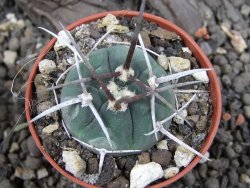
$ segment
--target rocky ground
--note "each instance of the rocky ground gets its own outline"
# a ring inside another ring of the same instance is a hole
[[[223,114],[218,133],[212,146],[209,151],[212,162],[200,164],[190,173],[170,187],[204,187],[208,188],[227,187],[250,187],[250,128],[249,124],[250,116],[250,22],[250,0],[224,0],[220,1],[214,0],[201,1],[195,0],[168,0],[162,1],[148,1],[147,11],[167,18],[182,27],[194,37],[212,62],[221,82],[223,99]],[[15,77],[16,72],[30,59],[34,58],[44,44],[48,41],[49,37],[37,29],[35,23],[46,26],[46,16],[38,22],[33,21],[25,14],[32,15],[29,11],[22,12],[15,4],[19,4],[21,8],[24,0],[8,1],[2,0],[0,4],[0,140],[6,139],[8,134],[23,112],[24,100],[13,97],[10,91],[12,81]],[[19,126],[9,138],[5,140],[0,157],[0,188],[13,187],[78,187],[63,177],[45,161],[35,146],[25,125],[24,115],[19,122]],[[87,6],[92,6],[92,13],[102,10],[106,10],[110,7],[114,9],[125,8],[135,8],[137,0],[130,4],[119,1],[115,2],[111,1],[113,6],[108,6],[107,0],[98,8],[95,0],[92,4],[86,1]],[[21,71],[15,82],[14,88],[15,94],[27,80],[29,65]],[[58,8],[53,14],[54,19],[61,15],[62,10]],[[37,7],[33,6],[29,10],[38,17],[42,14],[33,10]],[[67,1],[71,3],[71,8],[75,7],[74,1]],[[20,92],[20,96],[24,96],[24,89]],[[65,23],[72,22],[66,19]],[[82,17],[84,15],[76,14]]]

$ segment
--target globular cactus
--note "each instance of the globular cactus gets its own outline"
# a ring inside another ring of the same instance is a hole
[[[158,141],[165,136],[171,139],[189,151],[209,161],[209,159],[173,135],[169,129],[173,117],[177,116],[192,129],[192,124],[182,115],[182,111],[197,97],[195,93],[180,109],[175,105],[176,98],[173,88],[176,88],[203,82],[202,80],[190,81],[183,83],[175,83],[176,79],[197,73],[202,73],[211,69],[199,69],[176,71],[173,75],[171,64],[167,59],[163,62],[158,60],[163,56],[156,54],[159,64],[147,53],[140,32],[140,28],[143,17],[143,12],[145,5],[145,0],[143,0],[141,6],[139,15],[133,37],[131,41],[130,47],[123,45],[117,45],[96,50],[97,46],[111,31],[109,31],[99,39],[94,47],[86,54],[84,54],[69,31],[62,26],[65,36],[61,37],[43,28],[41,28],[57,38],[58,42],[68,47],[71,51],[76,63],[72,65],[57,79],[56,84],[59,82],[63,75],[67,74],[66,78],[61,86],[52,87],[57,102],[56,88],[61,88],[60,103],[44,111],[33,118],[30,122],[34,122],[41,118],[58,110],[61,110],[64,128],[68,135],[83,145],[100,155],[99,168],[98,174],[101,173],[105,155],[108,153],[117,156],[127,155],[150,149]],[[136,47],[138,39],[142,49]],[[170,75],[164,70],[168,70],[172,73]]]
[[[98,122],[89,108],[83,108],[80,103],[69,106],[62,109],[62,117],[71,135],[79,140],[96,148],[110,150],[146,150],[156,144],[156,138],[154,134],[147,136],[145,134],[153,130],[152,117],[151,119],[150,97],[146,97],[128,104],[128,108],[124,111],[115,111],[108,109],[108,99],[103,91],[98,84],[96,80],[94,80],[87,83],[86,84],[87,91],[91,94],[93,98],[92,102],[98,111],[103,121],[107,128],[113,147],[111,147]],[[94,51],[90,56],[89,60],[98,75],[109,73],[114,73],[117,67],[124,64],[128,53],[128,46],[120,45],[101,49]],[[131,67],[134,71],[134,77],[140,80],[146,84],[149,76],[143,53],[141,49],[137,48],[134,53],[132,58]],[[76,97],[82,93],[81,87],[78,83],[77,85],[69,85],[62,88],[61,95],[61,103],[72,98]],[[126,88],[131,92],[138,94],[147,92],[133,82],[130,81],[122,82],[116,78],[110,78],[105,80],[107,84],[111,81],[113,81],[122,89]],[[171,115],[172,113],[171,109],[164,104],[157,100],[156,99],[155,108],[156,120],[161,120]],[[153,57],[149,56],[150,61],[154,75],[158,77],[166,76],[167,74],[165,70],[154,61]],[[172,106],[175,106],[174,94],[171,89],[160,93]],[[66,76],[65,83],[80,79],[79,78],[75,67]],[[91,74],[84,64],[80,64],[81,73],[86,77],[91,77]],[[169,121],[164,124],[164,128],[168,129],[170,125],[171,121]],[[158,132],[159,138],[162,136]]]

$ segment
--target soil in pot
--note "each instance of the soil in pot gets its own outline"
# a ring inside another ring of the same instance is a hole
[[[140,34],[145,48],[140,46],[136,47],[131,66],[134,72],[134,77],[131,72],[130,80],[124,81],[120,74],[112,74],[120,70],[114,70],[125,62],[134,33],[137,17],[129,18],[121,16],[117,17],[109,14],[105,18],[86,24],[81,25],[69,32],[82,53],[88,57],[97,74],[108,90],[120,104],[129,104],[117,107],[105,94],[103,85],[100,86],[97,79],[93,79],[93,72],[87,70],[75,55],[78,49],[68,49],[67,44],[74,46],[67,32],[63,30],[57,35],[66,43],[58,41],[39,64],[39,70],[34,81],[35,89],[33,118],[60,103],[64,103],[75,97],[77,101],[69,106],[45,115],[34,122],[37,131],[41,139],[46,152],[62,167],[78,178],[91,184],[106,187],[125,187],[129,185],[133,187],[150,184],[155,184],[172,177],[188,165],[195,155],[187,145],[199,152],[211,125],[212,107],[209,92],[209,81],[206,70],[188,73],[189,69],[194,71],[199,68],[199,64],[177,34],[161,28],[155,23],[143,20]],[[100,127],[100,121],[96,121],[88,106],[91,100],[102,118],[103,124],[108,127],[109,136],[116,141],[110,143],[108,137]],[[81,98],[82,86],[79,82],[77,68],[73,66],[79,61],[79,69],[86,79],[84,83],[91,96],[85,95]],[[158,78],[147,81],[148,72],[143,51],[146,48],[149,61]],[[152,122],[151,96],[153,95],[147,87],[158,89],[155,95],[155,118],[159,121],[155,128]],[[140,135],[134,135],[132,143],[128,132],[135,133],[134,127],[140,127]],[[149,174],[153,171],[155,176],[151,179],[147,177],[141,178],[141,174]],[[131,106],[138,103],[131,115],[125,111],[131,110]],[[131,128],[125,128],[131,120]],[[109,128],[110,124],[118,129]],[[174,79],[166,80],[172,75]],[[143,68],[139,68],[141,64],[145,64]],[[115,149],[111,148],[114,143]]]

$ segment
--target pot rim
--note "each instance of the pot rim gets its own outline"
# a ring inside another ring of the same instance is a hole
[[[210,130],[200,151],[204,155],[209,148],[216,134],[219,124],[221,116],[222,104],[220,84],[215,71],[208,71],[208,75],[210,82],[210,98],[212,99],[213,113],[210,126]],[[192,37],[179,27],[167,20],[157,16],[148,13],[144,13],[144,18],[149,21],[157,23],[161,27],[168,30],[175,32],[181,37],[184,43],[191,51],[194,56],[198,61],[200,66],[204,68],[213,68],[211,63],[205,54]],[[26,91],[25,95],[26,99],[25,102],[25,106],[26,118],[28,122],[32,119],[31,116],[31,109],[30,105],[32,100],[33,86],[33,81],[37,72],[39,63],[50,50],[53,46],[56,41],[56,38],[52,38],[43,49],[36,60],[34,65],[32,67],[27,83]],[[61,174],[74,182],[84,187],[94,188],[95,186],[87,183],[75,177],[68,172],[64,169],[60,167],[46,151],[42,145],[42,143],[33,123],[29,123],[29,129],[34,140],[37,146],[45,157],[53,167],[57,169]],[[67,26],[67,29],[70,30],[82,24],[91,22],[100,19],[108,14],[112,14],[116,16],[124,16],[129,17],[138,16],[139,13],[135,11],[122,10],[120,11],[112,11],[100,13],[83,18]],[[177,175],[162,182],[151,186],[152,188],[163,187],[169,185],[174,182],[181,178],[197,165],[201,158],[198,156],[196,156],[189,165],[178,173]]]

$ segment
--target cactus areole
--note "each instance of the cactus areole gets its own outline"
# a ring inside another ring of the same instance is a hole
[[[97,121],[91,111],[88,107],[82,107],[80,103],[67,107],[62,109],[62,117],[66,125],[72,136],[85,143],[92,146],[93,148],[110,150],[114,151],[119,150],[146,150],[155,145],[157,141],[154,134],[145,136],[145,134],[153,130],[153,125],[151,117],[150,104],[150,98],[146,97],[134,102],[128,103],[128,108],[124,111],[115,111],[108,109],[108,99],[100,87],[95,80],[86,83],[87,91],[92,94],[93,99],[92,101],[106,125],[112,143],[111,147],[109,143]],[[97,74],[101,74],[114,73],[117,67],[123,64],[128,53],[128,46],[122,45],[95,50],[89,57],[90,64],[95,68]],[[142,81],[147,85],[148,73],[147,68],[142,50],[137,48],[134,53],[132,58],[131,67],[134,71],[134,77]],[[142,93],[143,89],[139,87],[131,81],[123,82],[115,78],[105,79],[106,83],[112,82],[117,87],[112,90],[113,93],[119,97],[119,92],[124,90],[138,94]],[[76,97],[82,93],[81,87],[78,85],[71,85],[63,88],[61,92],[61,102],[67,101],[73,97]],[[155,107],[156,119],[162,120],[173,112],[164,104],[157,100],[156,99]],[[149,58],[153,72],[158,77],[167,75],[166,71],[160,66],[156,62],[150,55]],[[168,90],[160,94],[173,106],[175,105],[174,96],[172,90]],[[67,75],[65,82],[73,81],[78,79],[77,71],[75,67]],[[92,75],[85,66],[84,64],[81,64],[81,74],[87,77]],[[164,124],[164,128],[168,129],[170,125],[171,121],[169,121]],[[117,90],[118,94],[115,94],[113,90]],[[159,132],[159,139],[161,136]]]

